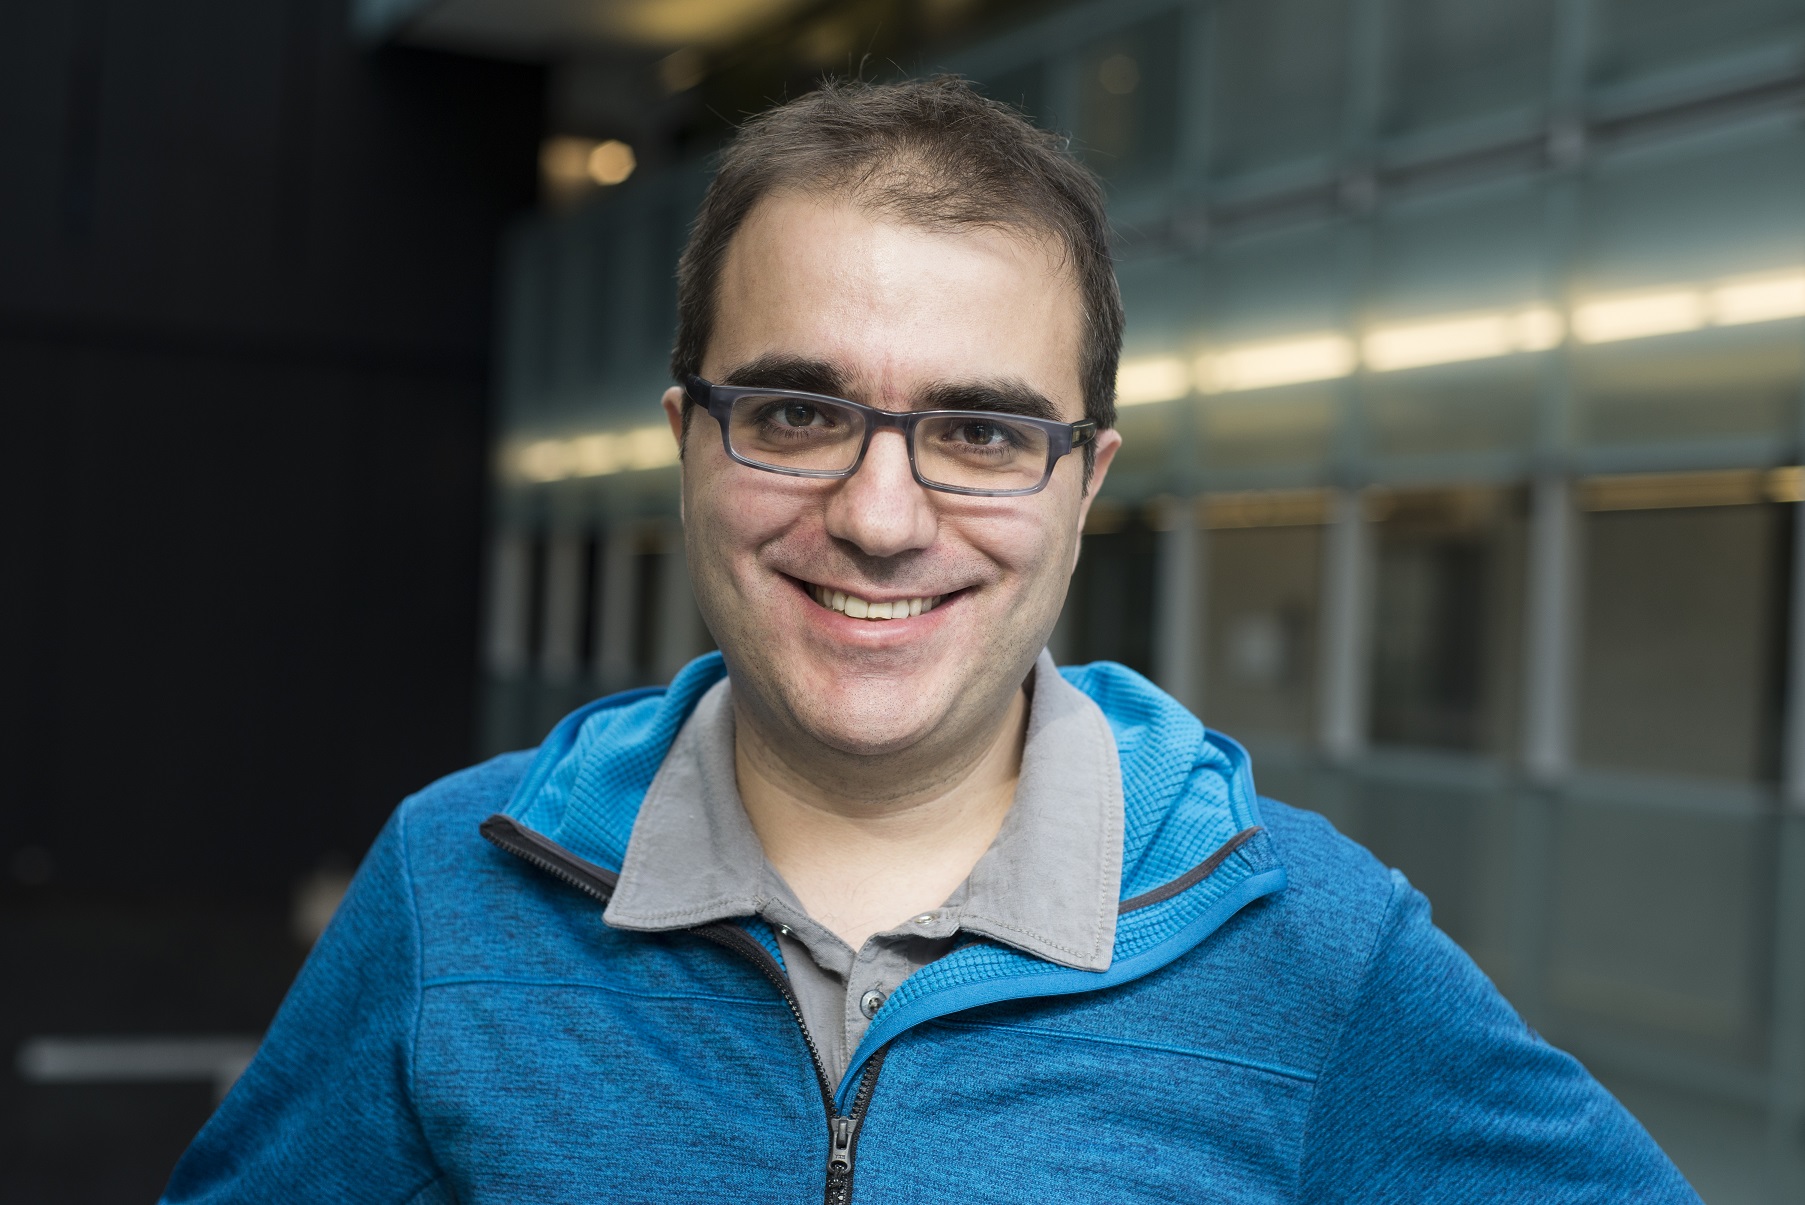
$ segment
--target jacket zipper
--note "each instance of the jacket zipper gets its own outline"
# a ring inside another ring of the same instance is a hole
[[[823,1102],[829,1138],[824,1205],[850,1205],[858,1138],[888,1047],[880,1047],[865,1064],[850,1110],[842,1116],[836,1108],[833,1089],[817,1046],[805,1023],[799,1002],[784,971],[768,951],[740,927],[722,921],[688,929],[746,959],[768,979],[783,998],[802,1037]],[[491,843],[604,905],[611,899],[615,876],[577,858],[547,839],[498,814],[483,823],[480,832]]]
[[[815,1073],[827,1120],[829,1143],[825,1197],[826,1205],[846,1205],[850,1202],[859,1134],[888,1046],[876,1050],[864,1069],[851,1108],[842,1116],[836,1108],[833,1089],[817,1046],[805,1023],[801,1008],[786,974],[765,948],[738,926],[721,921],[689,930],[740,955],[762,972],[784,998],[801,1035]]]

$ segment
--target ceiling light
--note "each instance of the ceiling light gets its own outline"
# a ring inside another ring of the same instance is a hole
[[[1132,406],[1173,400],[1184,396],[1191,391],[1190,374],[1184,362],[1176,357],[1158,357],[1123,362],[1118,369],[1116,402],[1118,406]]]
[[[1553,309],[1538,306],[1524,309],[1511,316],[1511,321],[1515,350],[1528,352],[1548,350],[1559,345],[1565,336],[1566,324],[1561,315]]]
[[[1791,274],[1723,283],[1711,291],[1709,299],[1712,321],[1719,325],[1736,325],[1805,316],[1805,274]]]
[[[627,445],[627,467],[635,469],[651,469],[676,464],[679,458],[679,448],[668,426],[658,424],[639,428],[625,434],[623,438]]]
[[[1572,327],[1578,338],[1587,343],[1600,343],[1697,330],[1705,324],[1706,314],[1704,297],[1699,291],[1684,289],[1592,301],[1576,306]]]
[[[636,157],[631,147],[620,140],[610,139],[596,144],[587,156],[586,165],[587,176],[598,185],[610,186],[622,183],[632,174],[636,166]]]
[[[1357,359],[1353,342],[1341,334],[1326,333],[1297,339],[1241,345],[1201,356],[1196,363],[1198,386],[1205,392],[1227,392],[1346,377],[1353,372]]]
[[[1375,329],[1362,341],[1366,366],[1380,372],[1502,356],[1516,352],[1545,350],[1559,343],[1564,326],[1558,314],[1545,308],[1537,307],[1515,312],[1481,313],[1429,322]]]
[[[570,441],[570,456],[576,475],[585,476],[605,475],[616,471],[623,466],[624,454],[620,437],[607,434],[592,434],[575,438]]]
[[[545,140],[541,146],[540,161],[541,174],[552,184],[565,187],[586,183],[589,173],[588,162],[594,145],[590,140],[567,136],[555,136]]]
[[[570,475],[572,469],[564,440],[547,439],[530,443],[520,450],[517,462],[519,474],[528,481],[543,483],[562,479]]]

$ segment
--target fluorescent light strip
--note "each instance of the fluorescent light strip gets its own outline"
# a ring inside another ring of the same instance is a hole
[[[1800,317],[1805,317],[1805,273],[1751,278],[1723,283],[1709,293],[1708,302],[1712,322],[1717,325],[1737,325]]]
[[[1116,404],[1125,407],[1174,400],[1188,395],[1192,388],[1191,375],[1184,361],[1177,357],[1154,357],[1121,362],[1118,372]]]
[[[1573,318],[1574,333],[1583,343],[1604,343],[1698,330],[1705,325],[1708,318],[1704,293],[1694,288],[1663,291],[1598,299],[1575,306]]]
[[[1597,299],[1575,306],[1573,324],[1575,336],[1585,343],[1601,343],[1698,330],[1708,326],[1729,326],[1805,317],[1805,272],[1729,279],[1707,287],[1673,289]]]
[[[539,440],[520,448],[513,459],[513,470],[525,481],[537,483],[609,475],[617,472],[665,467],[678,462],[678,449],[668,427],[660,424],[614,433],[591,433],[568,438]]]
[[[1241,345],[1207,353],[1197,359],[1195,369],[1199,389],[1207,393],[1233,392],[1348,377],[1355,369],[1358,357],[1353,341],[1340,333],[1326,332],[1294,339]]]

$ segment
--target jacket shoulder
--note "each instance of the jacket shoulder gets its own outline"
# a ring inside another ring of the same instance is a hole
[[[482,819],[505,808],[533,761],[535,749],[502,754],[445,776],[406,798],[396,811],[410,847],[450,830],[472,832]]]
[[[1179,981],[1187,985],[1175,994],[1186,1002],[1173,1019],[1181,1029],[1246,1058],[1315,1075],[1329,1060],[1339,1033],[1356,1010],[1369,967],[1382,941],[1397,892],[1410,890],[1406,882],[1318,814],[1261,798],[1259,819],[1272,854],[1287,878],[1285,887],[1250,903],[1184,957],[1143,985],[1129,985],[1132,994],[1160,992],[1169,1011]]]
[[[1339,831],[1327,818],[1318,813],[1261,796],[1259,803],[1261,821],[1287,874],[1287,890],[1280,895],[1284,901],[1326,922],[1339,917],[1344,923],[1368,916],[1375,925],[1404,878],[1359,844]]]
[[[1324,1024],[1332,1029],[1351,1008],[1401,897],[1413,897],[1427,914],[1428,904],[1399,872],[1389,867],[1318,813],[1262,797],[1259,802],[1261,822],[1287,878],[1285,889],[1265,899],[1245,916],[1246,939],[1258,945],[1261,962],[1282,965],[1281,977],[1295,980],[1290,989],[1314,997]]]

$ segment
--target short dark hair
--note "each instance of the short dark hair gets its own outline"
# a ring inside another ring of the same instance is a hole
[[[713,328],[720,273],[732,238],[759,201],[775,191],[813,186],[839,190],[877,211],[924,228],[1005,227],[1052,235],[1062,244],[1080,291],[1084,334],[1079,366],[1086,418],[1107,429],[1115,420],[1115,386],[1124,318],[1111,258],[1102,187],[1096,177],[1070,154],[1064,139],[1035,127],[1015,109],[984,97],[959,76],[884,84],[839,80],[747,120],[724,150],[677,267],[678,324],[671,365],[676,380],[699,373]],[[1087,480],[1092,448],[1084,449]],[[692,408],[685,401],[685,430]]]

